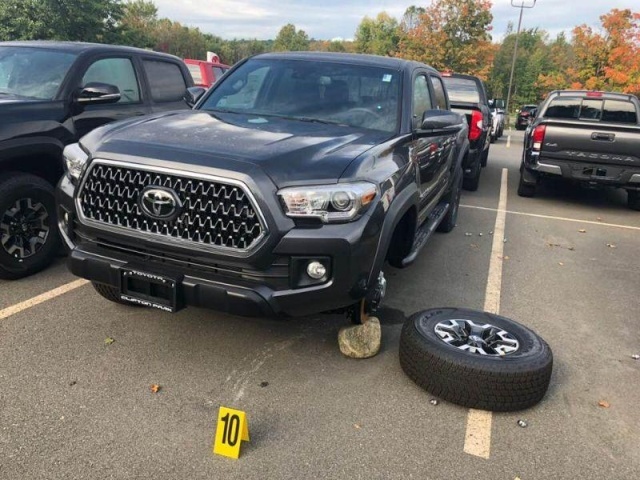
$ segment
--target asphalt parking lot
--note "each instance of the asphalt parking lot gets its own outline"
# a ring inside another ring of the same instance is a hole
[[[627,209],[624,191],[587,191],[562,184],[549,184],[533,199],[516,196],[522,132],[509,132],[493,146],[478,192],[464,192],[458,227],[450,234],[437,234],[412,268],[405,270],[386,269],[389,291],[380,317],[383,327],[383,351],[373,359],[358,361],[341,356],[335,337],[346,321],[336,314],[283,321],[235,318],[192,308],[174,314],[115,305],[104,300],[85,284],[58,296],[44,295],[34,305],[22,303],[75,280],[66,270],[63,259],[37,276],[14,282],[0,281],[0,479],[197,479],[415,478],[424,479],[636,479],[640,477],[639,412],[640,361],[630,358],[640,352],[640,335],[637,324],[640,310],[640,213]],[[468,428],[473,427],[468,410],[442,401],[437,405],[402,373],[398,360],[398,342],[403,319],[417,310],[442,306],[484,308],[489,268],[494,257],[493,240],[501,188],[507,204],[498,296],[500,313],[530,326],[547,340],[554,352],[554,372],[548,394],[541,404],[527,411],[492,415],[490,427],[483,432],[487,456],[465,453]],[[211,454],[217,412],[220,404],[247,412],[251,439],[237,461]],[[150,384],[161,385],[159,393],[150,393]]]

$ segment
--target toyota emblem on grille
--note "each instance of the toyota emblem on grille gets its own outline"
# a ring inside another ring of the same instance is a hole
[[[170,189],[151,186],[147,186],[142,192],[139,199],[139,205],[143,213],[153,219],[169,221],[175,219],[180,212],[182,205],[176,193]]]

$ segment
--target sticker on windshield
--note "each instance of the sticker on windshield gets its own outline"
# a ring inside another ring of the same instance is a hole
[[[392,74],[384,74],[382,80],[382,82],[386,83],[390,83],[392,80]]]

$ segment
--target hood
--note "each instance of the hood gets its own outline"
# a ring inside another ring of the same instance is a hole
[[[109,158],[111,154],[163,159],[185,164],[185,169],[189,170],[189,164],[219,168],[233,169],[236,162],[247,164],[260,168],[280,187],[297,183],[321,182],[326,183],[338,180],[343,172],[355,158],[375,145],[390,137],[389,133],[366,130],[345,126],[305,122],[272,117],[196,111],[182,111],[152,116],[137,120],[117,123],[102,127],[83,138],[82,144],[94,157]]]

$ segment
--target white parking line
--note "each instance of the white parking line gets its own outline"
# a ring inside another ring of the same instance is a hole
[[[494,230],[491,255],[485,297],[484,310],[488,312],[498,314],[500,309],[501,290],[503,265],[506,214],[508,169],[503,168],[502,172],[499,202]],[[487,459],[490,457],[492,412],[470,409],[468,416],[464,447],[464,452],[476,456]]]
[[[564,217],[561,217],[523,212],[505,210],[506,214],[509,214],[534,217],[539,218],[570,222],[616,228],[640,231],[640,227],[618,224],[614,224],[597,221],[583,220]],[[498,209],[478,206],[461,204],[460,207],[495,212],[500,210]]]
[[[37,296],[1,310],[0,311],[0,321],[11,316],[47,301],[81,287],[89,283],[87,280],[79,279],[56,288]]]
[[[506,147],[509,148],[511,147],[511,135],[509,135],[508,134]]]

